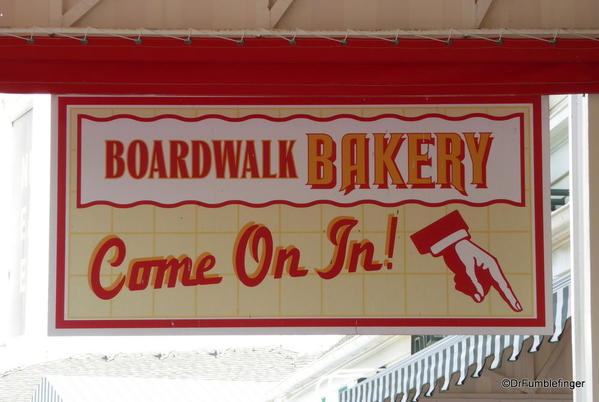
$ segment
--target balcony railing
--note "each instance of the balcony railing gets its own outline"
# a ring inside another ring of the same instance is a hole
[[[553,188],[549,191],[551,191],[551,210],[553,211],[559,208],[567,203],[569,196],[569,189],[557,189]]]
[[[427,347],[435,343],[443,338],[443,336],[427,335],[415,335],[411,337],[411,354],[414,354]]]

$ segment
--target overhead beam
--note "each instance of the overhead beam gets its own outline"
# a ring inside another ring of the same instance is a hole
[[[63,0],[49,0],[49,20],[50,26],[57,27],[62,26],[63,10],[62,12],[63,6]]]
[[[257,27],[266,29],[270,28],[270,11],[269,0],[256,0],[256,23]]]
[[[0,37],[17,35],[28,36],[32,34],[36,36],[46,36],[50,34],[61,35],[116,36],[138,36],[141,32],[141,37],[186,37],[191,34],[191,38],[204,38],[225,37],[234,39],[243,36],[247,38],[271,38],[284,36],[302,38],[343,37],[354,38],[388,40],[396,37],[420,39],[424,41],[435,39],[447,39],[451,33],[456,34],[456,29],[434,30],[379,30],[375,31],[365,30],[311,30],[307,31],[282,29],[205,30],[183,29],[144,29],[140,32],[139,28],[134,29],[106,28],[101,28],[87,27],[10,27],[0,27]],[[509,29],[465,29],[458,29],[464,40],[473,40],[482,38],[495,39],[500,35],[506,38],[534,40],[535,38],[539,41],[548,42],[546,38],[555,36],[559,39],[572,39],[591,42],[599,40],[599,29]],[[584,60],[589,61],[593,57],[589,56]]]
[[[270,28],[276,28],[281,19],[288,9],[293,2],[293,0],[277,0],[270,9]]]
[[[94,7],[102,0],[81,0],[68,10],[62,17],[62,26],[68,27],[71,26],[78,21]]]
[[[481,25],[487,13],[493,2],[493,0],[474,0],[475,4],[474,5],[475,7],[474,24],[473,28],[480,28]]]

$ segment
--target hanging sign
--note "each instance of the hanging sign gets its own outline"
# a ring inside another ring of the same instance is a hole
[[[547,243],[547,162],[541,124],[541,98],[411,99],[301,102],[291,99],[230,99],[135,97],[56,97],[57,129],[54,138],[54,170],[56,262],[53,274],[52,333],[88,333],[145,331],[247,333],[543,333],[549,329],[549,260]]]

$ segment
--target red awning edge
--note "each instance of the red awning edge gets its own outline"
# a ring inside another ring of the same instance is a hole
[[[18,38],[0,37],[0,92],[20,93],[173,95],[222,96],[365,96],[369,97],[390,96],[513,94],[520,95],[599,92],[599,42],[583,39],[561,39],[555,44],[532,39],[505,39],[501,45],[482,39],[453,39],[450,45],[425,39],[406,39],[397,44],[374,39],[352,39],[345,45],[326,39],[299,38],[295,45],[278,38],[247,38],[243,44],[212,38],[195,39],[191,44],[164,38],[144,38],[141,44],[120,38],[98,37],[90,38],[87,44],[65,37],[38,37],[33,44]]]

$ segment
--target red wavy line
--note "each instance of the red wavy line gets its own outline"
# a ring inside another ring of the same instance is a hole
[[[79,117],[94,121],[103,122],[124,118],[145,122],[149,122],[169,118],[187,122],[195,122],[212,118],[230,122],[240,122],[252,119],[261,119],[276,122],[283,122],[300,118],[312,120],[318,122],[327,122],[343,118],[347,118],[365,122],[378,120],[385,118],[393,118],[405,121],[415,121],[422,120],[426,118],[438,118],[450,121],[460,121],[476,117],[480,117],[496,121],[508,120],[517,117],[523,116],[523,113],[515,113],[505,116],[494,116],[482,113],[473,113],[461,116],[448,116],[437,113],[430,113],[412,117],[386,113],[371,117],[364,117],[348,114],[340,114],[328,117],[317,117],[305,114],[297,114],[281,118],[260,114],[254,114],[236,118],[224,116],[216,114],[210,114],[193,118],[170,114],[163,114],[152,117],[142,117],[129,114],[119,114],[108,117],[97,117],[85,114],[80,114]]]
[[[341,203],[330,200],[316,200],[305,203],[297,203],[285,200],[274,200],[262,203],[253,203],[241,200],[230,200],[219,203],[212,204],[203,202],[196,200],[185,200],[170,204],[163,203],[151,200],[141,200],[130,203],[123,204],[105,200],[98,200],[86,203],[78,203],[77,208],[85,208],[97,205],[106,205],[117,208],[128,208],[143,205],[151,205],[163,208],[173,208],[185,205],[196,205],[209,208],[216,208],[231,205],[240,205],[250,207],[265,207],[277,204],[281,204],[293,207],[308,207],[321,204],[325,204],[340,207],[351,207],[364,204],[370,204],[385,207],[394,207],[406,204],[418,204],[424,206],[444,206],[453,203],[457,203],[472,206],[487,206],[500,203],[508,204],[516,206],[523,206],[526,204],[522,201],[518,202],[506,199],[496,199],[489,201],[477,203],[466,200],[456,199],[452,199],[436,203],[413,199],[404,200],[391,203],[387,203],[375,200],[367,199],[346,203]]]

